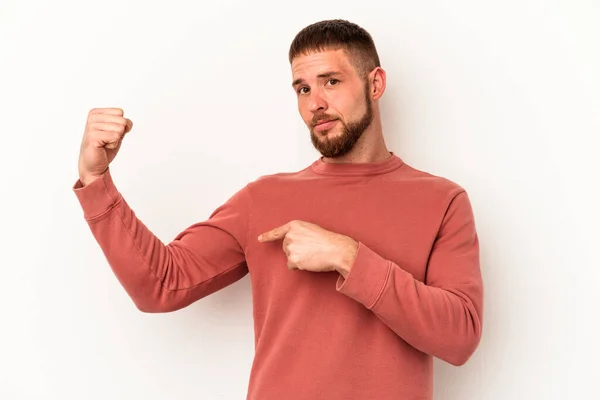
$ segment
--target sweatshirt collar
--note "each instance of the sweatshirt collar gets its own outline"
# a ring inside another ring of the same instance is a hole
[[[362,163],[337,163],[325,162],[322,157],[313,162],[311,166],[314,172],[321,175],[348,176],[373,175],[383,174],[394,170],[400,167],[404,163],[394,152],[390,152],[390,157],[382,161]]]

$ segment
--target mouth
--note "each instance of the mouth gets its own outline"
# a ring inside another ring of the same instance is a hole
[[[315,129],[319,131],[330,129],[336,122],[337,120],[333,119],[335,120],[331,120],[321,121],[315,125],[314,126]]]

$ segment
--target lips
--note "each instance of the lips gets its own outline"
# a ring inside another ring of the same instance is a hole
[[[314,125],[317,126],[328,122],[335,121],[332,119],[328,120],[323,120],[316,122],[318,123]]]
[[[318,130],[323,130],[331,128],[335,122],[336,121],[338,121],[336,119],[332,119],[330,120],[322,120],[318,122],[318,123],[314,125],[314,128]]]

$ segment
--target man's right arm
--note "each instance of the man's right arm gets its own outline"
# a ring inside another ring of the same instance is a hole
[[[115,186],[109,168],[103,174],[85,185],[80,180],[75,183],[73,190],[81,205],[85,219],[114,273],[139,310],[146,312],[168,312],[180,309],[239,280],[248,273],[244,252],[248,228],[249,204],[248,186],[244,187],[213,212],[208,219],[190,226],[179,234],[169,243],[165,244],[152,233],[135,214]]]

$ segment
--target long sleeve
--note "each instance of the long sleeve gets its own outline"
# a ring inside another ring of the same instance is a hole
[[[246,186],[231,197],[227,202],[216,209],[206,221],[195,223],[180,233],[167,245],[160,241],[136,216],[116,187],[108,170],[102,176],[84,187],[78,180],[72,188],[81,205],[85,219],[114,273],[139,310],[146,312],[170,312],[184,307],[239,280],[248,273],[244,252],[249,214],[249,197]]]
[[[472,209],[467,193],[461,190],[449,204],[430,254],[425,282],[421,282],[392,261],[383,258],[360,241],[354,265],[345,280],[340,276],[337,283],[337,290],[363,304],[405,341],[417,349],[455,365],[462,365],[468,360],[478,346],[482,332],[483,284],[480,269],[479,246]]]

